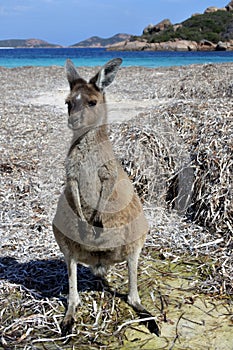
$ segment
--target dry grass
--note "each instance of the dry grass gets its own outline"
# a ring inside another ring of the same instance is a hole
[[[116,82],[109,90],[120,101],[127,99],[148,99],[148,108],[131,121],[111,126],[111,135],[116,152],[133,181],[142,199],[151,228],[140,264],[139,277],[140,290],[149,307],[153,306],[160,317],[159,324],[164,322],[164,313],[158,288],[159,283],[166,285],[166,274],[171,274],[171,262],[182,265],[180,276],[184,273],[186,263],[195,261],[195,267],[191,272],[194,290],[218,296],[229,296],[233,293],[232,230],[232,89],[233,64],[213,65],[155,69],[132,68],[122,69]],[[72,345],[64,343],[65,339],[60,339],[60,322],[64,313],[67,289],[66,267],[51,232],[51,223],[59,193],[62,189],[64,176],[64,161],[70,137],[63,112],[57,107],[35,105],[27,102],[29,97],[36,96],[39,91],[56,90],[66,86],[62,68],[44,68],[0,69],[3,99],[0,105],[1,131],[1,255],[0,260],[1,292],[0,330],[2,347],[6,349],[69,349],[73,348],[86,349],[119,348],[125,341],[125,326],[118,333],[119,326],[135,318],[134,314],[124,301],[124,296],[127,291],[127,281],[125,273],[125,263],[111,269],[108,279],[111,289],[95,277],[84,267],[79,267],[80,289],[83,302],[82,313],[78,313]],[[84,68],[83,73],[89,75],[93,68]],[[158,102],[157,109],[149,103],[152,99]],[[154,267],[163,264],[163,274]]]
[[[170,252],[178,257],[185,252],[194,255],[211,255],[215,257],[213,270],[208,272],[207,278],[200,286],[202,291],[220,293],[232,293],[233,280],[232,241],[232,215],[233,211],[232,194],[232,155],[231,136],[232,132],[231,111],[232,104],[228,104],[228,111],[226,115],[222,114],[220,109],[206,103],[195,104],[179,102],[163,110],[157,110],[141,116],[127,123],[119,125],[115,128],[116,151],[119,150],[119,155],[125,168],[144,202],[145,209],[151,222],[151,246],[164,249],[169,248]],[[207,114],[206,122],[203,121],[202,114]],[[176,129],[170,126],[176,124]],[[186,139],[189,132],[190,137]],[[123,154],[122,149],[126,150]]]

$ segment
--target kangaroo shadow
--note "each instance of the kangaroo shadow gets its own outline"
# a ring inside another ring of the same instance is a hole
[[[19,284],[29,291],[38,299],[57,297],[61,300],[65,307],[67,307],[67,301],[65,295],[68,294],[68,281],[67,270],[65,262],[61,259],[39,260],[34,260],[23,263],[18,262],[14,257],[0,257],[0,279],[9,281],[11,283]],[[127,295],[113,292],[105,279],[95,276],[90,269],[82,265],[78,264],[77,266],[78,280],[78,288],[80,292],[89,291],[102,291],[103,289],[125,301],[127,300]],[[159,335],[159,328],[154,320],[147,322],[142,322],[150,331],[152,333]],[[135,310],[139,318],[153,317],[147,310]]]
[[[23,263],[18,262],[14,257],[0,257],[0,279],[9,281],[11,283],[19,284],[33,293],[36,298],[47,298],[58,297],[65,303],[66,299],[64,295],[68,294],[68,280],[66,264],[62,259],[38,260],[33,260]],[[78,288],[80,292],[91,290],[98,291],[102,291],[103,287],[108,288],[108,284],[107,281],[99,277],[94,276],[90,269],[79,264],[77,265],[78,271]]]

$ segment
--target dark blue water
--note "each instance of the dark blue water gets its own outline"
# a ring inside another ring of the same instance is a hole
[[[0,66],[8,67],[31,66],[50,66],[52,65],[63,66],[67,58],[72,59],[77,66],[98,66],[103,64],[108,60],[115,57],[119,57],[123,58],[123,66],[140,66],[149,67],[176,66],[194,64],[229,62],[233,62],[233,52],[149,52],[145,51],[133,52],[123,52],[107,51],[104,49],[91,49],[69,48],[57,48],[49,49],[0,49]]]

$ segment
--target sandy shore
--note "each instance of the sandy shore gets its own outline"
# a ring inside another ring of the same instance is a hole
[[[132,172],[137,187],[142,193],[145,209],[151,225],[151,232],[148,238],[142,264],[146,264],[152,250],[160,252],[164,259],[178,261],[182,255],[215,257],[214,268],[209,270],[199,287],[203,292],[220,294],[232,291],[232,262],[230,255],[232,223],[229,219],[232,208],[230,176],[232,164],[230,153],[232,149],[233,121],[233,63],[214,65],[199,65],[150,69],[138,67],[121,68],[114,83],[106,90],[111,128],[111,134],[117,155]],[[29,290],[36,289],[39,282],[43,285],[44,274],[34,279],[34,271],[30,272],[31,283],[25,271],[35,265],[35,276],[40,275],[41,264],[45,267],[48,259],[52,265],[54,260],[60,267],[60,273],[65,270],[58,261],[63,258],[54,240],[51,230],[51,224],[58,198],[64,184],[64,162],[71,136],[70,131],[67,127],[67,110],[64,102],[69,90],[63,67],[31,67],[8,69],[0,67],[1,95],[0,107],[1,129],[0,141],[1,159],[0,167],[1,177],[1,217],[0,266],[4,266],[0,272],[4,277],[2,293],[7,296],[16,295],[21,285]],[[165,205],[158,204],[156,196],[156,172],[152,166],[156,163],[142,161],[143,157],[152,154],[157,159],[161,159],[161,172],[167,171],[166,177],[173,176],[179,165],[177,158],[184,150],[191,153],[203,166],[194,171],[200,175],[200,182],[208,179],[204,187],[196,181],[201,194],[209,193],[203,200],[205,204],[198,213],[198,222],[194,224],[186,221],[175,213],[168,213]],[[60,278],[52,268],[48,275],[52,279],[56,275],[56,294],[48,293],[50,301],[63,292],[61,284],[65,282],[65,277]],[[80,67],[80,74],[85,78],[89,78],[96,72],[96,68]],[[20,316],[8,315],[4,323],[4,330]],[[34,293],[28,297],[36,309],[38,304]],[[200,260],[199,272],[205,274],[204,263]],[[61,303],[59,298],[54,301],[58,314]],[[139,143],[133,143],[131,135],[138,135]],[[36,320],[32,319],[32,327],[36,327]],[[166,125],[165,129],[161,130],[161,125]],[[23,333],[19,333],[24,343]],[[208,176],[203,172],[206,168]],[[20,290],[22,295],[26,289]],[[167,139],[168,129],[170,134]],[[152,279],[151,284],[156,282]]]
[[[156,97],[156,89],[154,85],[158,81],[162,80],[166,72],[162,72],[157,70],[138,68],[131,68],[127,69],[123,69],[117,78],[122,80],[122,89],[120,82],[116,83],[107,90],[108,115],[109,123],[116,122],[122,122],[130,119],[136,116],[138,113],[143,112],[158,105],[158,104],[171,102],[165,98],[160,99]],[[24,100],[25,104],[30,104],[36,106],[43,106],[47,105],[51,107],[60,109],[61,113],[67,114],[67,109],[64,101],[69,92],[69,88],[65,78],[64,77],[64,70],[61,68],[57,68],[57,72],[60,72],[60,78],[57,82],[56,89],[52,83],[42,87],[35,91],[31,91],[31,97],[27,94]],[[80,67],[80,72],[83,73],[87,80],[98,69],[88,68],[84,69]],[[49,77],[43,77],[43,67],[41,73],[41,80],[48,81],[53,73],[49,73]],[[137,87],[133,85],[140,83],[140,77],[141,75],[144,82]],[[133,87],[133,90],[127,89],[126,82]],[[124,74],[127,70],[127,80],[124,82]],[[153,78],[157,79],[151,85]]]
[[[147,111],[159,105],[168,104],[175,100],[191,98],[196,99],[216,98],[220,86],[224,81],[229,80],[230,85],[232,70],[232,64],[224,64],[220,65],[195,65],[183,67],[174,67],[150,69],[139,67],[122,68],[119,73],[115,82],[107,90],[107,97],[109,113],[109,122],[121,122],[129,119],[135,116],[140,112]],[[69,91],[63,67],[27,67],[11,69],[0,68],[2,87],[1,88],[5,103],[10,99],[12,105],[28,105],[45,108],[45,106],[58,110],[66,116],[66,112],[65,99]],[[80,67],[80,73],[87,79],[96,72],[99,68]]]

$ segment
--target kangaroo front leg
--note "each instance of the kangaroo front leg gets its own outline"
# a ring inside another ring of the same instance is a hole
[[[63,320],[62,325],[62,335],[66,335],[71,333],[72,331],[72,327],[75,321],[75,316],[76,310],[78,306],[81,302],[78,292],[77,285],[77,264],[76,260],[72,257],[69,257],[67,260],[68,275],[69,283],[69,287],[68,306],[67,311]]]
[[[137,275],[138,261],[141,249],[137,248],[128,258],[128,265],[129,283],[129,287],[128,302],[133,308],[141,319],[147,318],[151,318],[154,316],[149,312],[142,306],[138,292],[137,281]],[[149,330],[151,333],[155,333],[158,337],[160,333],[159,327],[153,318],[150,320],[144,322],[142,321]]]

